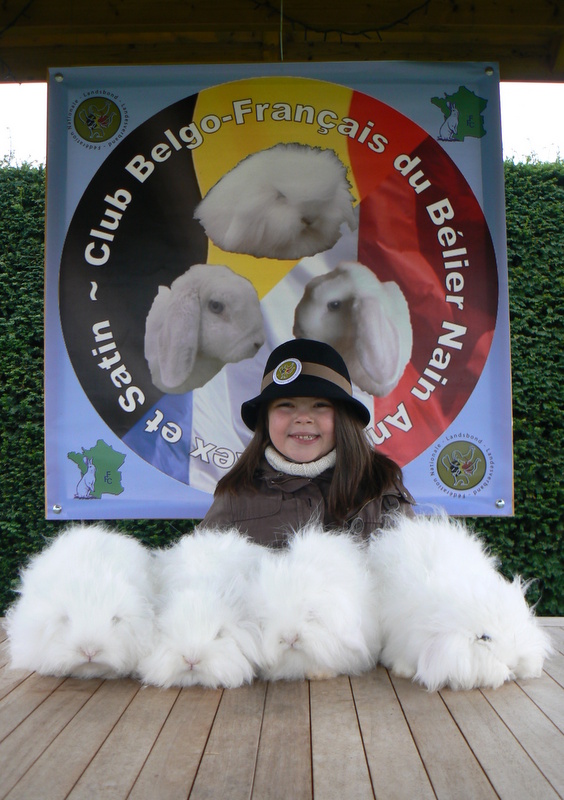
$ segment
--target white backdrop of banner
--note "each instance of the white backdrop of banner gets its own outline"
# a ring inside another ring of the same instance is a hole
[[[241,403],[258,392],[266,357],[275,346],[297,335],[327,341],[343,353],[353,379],[355,394],[371,411],[370,435],[374,445],[402,465],[407,486],[421,504],[440,505],[453,515],[505,515],[513,513],[512,433],[507,276],[498,71],[494,64],[348,63],[51,69],[49,80],[46,282],[46,517],[59,519],[200,518],[209,507],[217,480],[235,461],[251,437],[238,415]]]

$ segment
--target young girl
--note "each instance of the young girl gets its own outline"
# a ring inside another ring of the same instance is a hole
[[[385,514],[400,510],[412,516],[414,500],[403,485],[401,470],[395,462],[374,450],[363,430],[371,418],[368,409],[353,397],[349,373],[341,356],[328,344],[306,339],[295,339],[282,344],[272,352],[266,364],[260,394],[242,405],[241,416],[246,425],[254,432],[254,436],[236,464],[217,484],[212,505],[200,527],[235,526],[262,545],[282,546],[291,532],[316,518],[327,528],[345,528],[366,536],[385,523]]]

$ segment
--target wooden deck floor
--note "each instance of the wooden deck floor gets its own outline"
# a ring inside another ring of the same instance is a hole
[[[245,797],[255,800],[352,800],[370,798],[393,800],[460,799],[547,800],[564,797],[564,619],[547,619],[557,651],[540,679],[508,684],[497,690],[429,693],[409,681],[392,678],[382,667],[358,678],[341,677],[330,681],[261,683],[233,690],[143,688],[132,680],[106,681],[47,678],[8,669],[5,642],[0,653],[0,798],[31,800],[80,800],[177,800],[238,800]]]

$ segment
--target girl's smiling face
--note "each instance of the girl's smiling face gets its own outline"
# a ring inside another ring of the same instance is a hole
[[[287,459],[299,463],[315,461],[330,452],[335,446],[334,426],[335,410],[333,404],[325,398],[307,397],[276,398],[268,407],[268,426],[270,439],[274,447]]]

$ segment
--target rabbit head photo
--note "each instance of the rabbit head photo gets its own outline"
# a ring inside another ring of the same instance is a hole
[[[280,143],[272,147],[249,155],[221,178],[208,192],[195,209],[194,217],[200,221],[208,236],[217,246],[226,251],[282,260],[303,258],[330,249],[341,237],[341,225],[346,224],[352,231],[357,226],[346,168],[334,151],[296,143]]]
[[[293,333],[296,338],[307,338],[325,342],[338,351],[346,363],[352,380],[362,390],[379,397],[389,394],[398,384],[411,357],[413,341],[413,334],[408,304],[398,284],[393,281],[381,282],[370,268],[356,262],[343,262],[330,272],[313,278],[305,287],[303,295],[295,309]]]
[[[172,282],[170,287],[160,286],[146,319],[144,346],[145,357],[148,363],[153,384],[164,393],[181,394],[202,386],[210,380],[227,364],[254,357],[265,341],[264,325],[257,292],[250,281],[222,265],[196,264]]]

